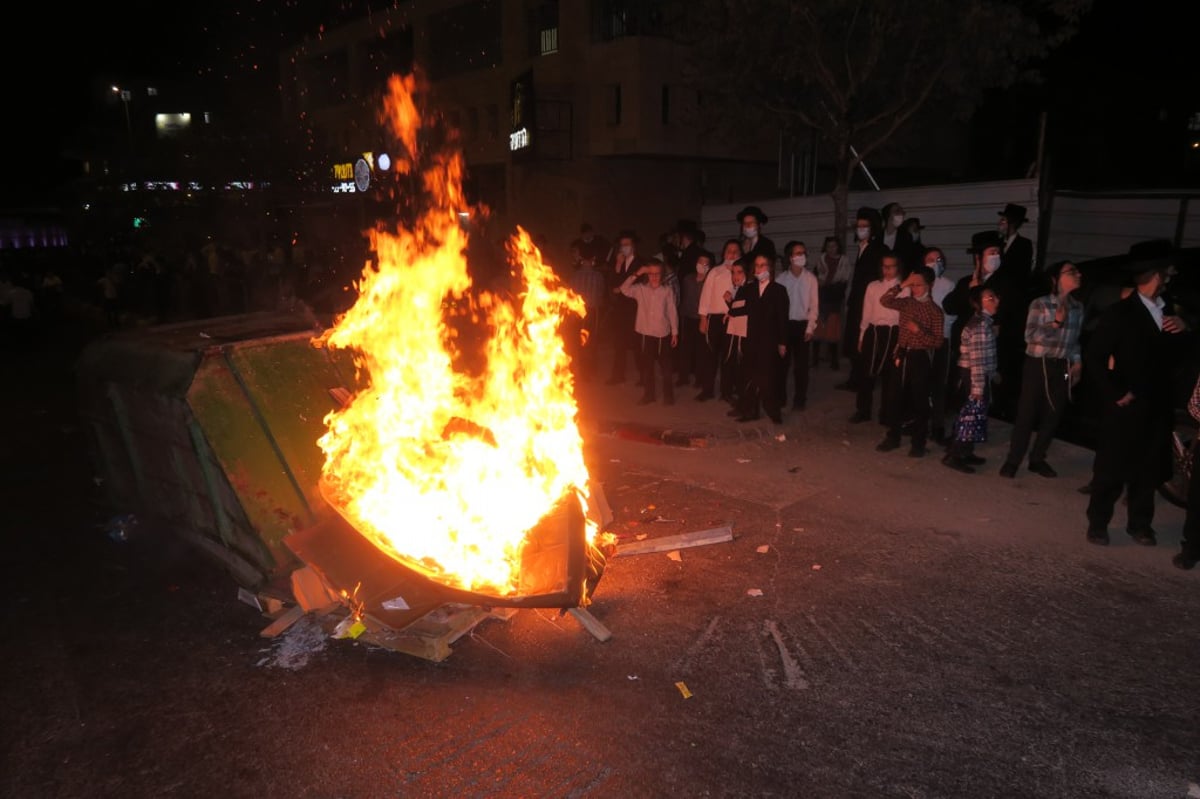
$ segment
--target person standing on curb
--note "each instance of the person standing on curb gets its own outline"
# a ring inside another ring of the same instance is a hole
[[[816,328],[819,314],[818,299],[819,288],[816,276],[807,267],[807,251],[803,242],[791,241],[783,248],[788,267],[780,274],[776,282],[786,289],[789,301],[787,328],[787,355],[780,360],[780,378],[778,383],[781,407],[786,405],[787,384],[786,380],[790,365],[793,374],[794,389],[792,406],[793,410],[805,410],[809,385],[810,347]]]
[[[1187,508],[1182,530],[1181,551],[1172,557],[1173,566],[1183,570],[1190,570],[1200,563],[1200,469],[1196,468],[1197,464],[1193,462],[1188,481]],[[1195,421],[1200,422],[1200,378],[1195,385],[1187,406],[1188,413]]]
[[[1071,389],[1078,384],[1082,374],[1080,336],[1084,311],[1082,303],[1071,295],[1081,286],[1080,271],[1069,261],[1059,261],[1046,272],[1052,281],[1052,293],[1037,298],[1030,305],[1025,326],[1026,353],[1017,410],[1008,453],[999,473],[1001,477],[1013,478],[1024,457],[1035,428],[1037,435],[1029,455],[1028,470],[1048,479],[1058,474],[1046,461],[1046,456],[1064,410],[1071,397]]]
[[[991,382],[998,377],[996,343],[994,320],[1000,301],[997,294],[987,286],[979,285],[970,288],[967,299],[975,312],[962,330],[959,357],[960,384],[967,387],[968,394],[961,406],[954,427],[953,436],[942,462],[947,466],[963,473],[974,473],[974,466],[982,465],[984,459],[974,454],[974,444],[987,441],[988,410],[991,392]]]
[[[644,390],[639,405],[655,402],[655,363],[660,366],[663,388],[663,401],[666,406],[674,404],[674,385],[672,372],[673,350],[678,345],[678,314],[673,292],[663,284],[664,264],[658,259],[652,258],[625,279],[619,289],[624,296],[632,298],[636,303],[635,331],[637,336],[639,363]],[[634,283],[643,275],[648,279],[646,283]]]
[[[1158,542],[1152,526],[1155,490],[1172,472],[1171,433],[1174,419],[1171,398],[1172,372],[1187,324],[1178,316],[1166,314],[1162,295],[1174,269],[1167,260],[1134,264],[1135,292],[1104,310],[1085,354],[1087,372],[1095,382],[1102,410],[1087,514],[1087,541],[1101,546],[1109,543],[1107,528],[1123,490],[1127,497],[1126,531],[1138,545],[1153,546]]]

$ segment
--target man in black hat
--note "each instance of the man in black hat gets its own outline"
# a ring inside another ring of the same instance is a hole
[[[698,228],[694,220],[682,219],[677,222],[675,231],[680,249],[678,261],[678,278],[681,280],[694,274],[698,257],[704,250],[705,235]]]
[[[604,263],[610,254],[610,245],[602,236],[598,236],[590,223],[584,222],[580,229],[580,236],[571,243],[571,247],[578,249],[579,255],[582,259],[593,259],[597,265]]]
[[[747,264],[753,264],[755,257],[761,254],[767,256],[771,264],[772,276],[776,273],[778,265],[777,252],[773,241],[762,234],[762,227],[769,221],[766,215],[758,206],[747,206],[740,211],[736,217],[741,227],[739,237],[743,255]]]
[[[888,253],[888,248],[881,242],[882,220],[877,210],[864,206],[857,210],[854,232],[856,243],[852,251],[856,256],[846,302],[845,323],[843,333],[843,349],[851,361],[850,377],[836,387],[843,390],[858,391],[863,377],[863,365],[859,350],[860,325],[863,314],[863,301],[868,285],[881,277],[882,257]]]
[[[1025,348],[1024,337],[1024,322],[1028,306],[1025,284],[1013,278],[1002,265],[1002,241],[996,231],[982,231],[972,235],[972,246],[967,250],[974,255],[974,268],[972,274],[961,279],[942,302],[945,314],[957,316],[951,337],[952,354],[956,359],[962,328],[973,314],[969,299],[970,288],[981,285],[991,289],[1000,301],[997,315],[995,319],[998,368],[1000,378],[990,405],[994,415],[1006,419],[1014,418]]]
[[[1127,495],[1127,532],[1139,545],[1152,546],[1158,543],[1152,525],[1155,489],[1170,476],[1172,468],[1171,436],[1173,421],[1171,389],[1173,370],[1187,337],[1179,335],[1187,329],[1182,318],[1168,314],[1162,296],[1171,274],[1170,259],[1136,263],[1132,268],[1136,290],[1104,311],[1084,354],[1085,371],[1094,383],[1101,406],[1101,420],[1093,466],[1093,476],[1087,514],[1087,541],[1105,546],[1109,541],[1107,528],[1123,488]]]
[[[1030,287],[1033,258],[1033,246],[1031,240],[1021,235],[1018,230],[1026,220],[1027,209],[1023,206],[1009,202],[999,214],[997,232],[1002,242],[1001,249],[1001,264],[1013,280],[1024,286]]]

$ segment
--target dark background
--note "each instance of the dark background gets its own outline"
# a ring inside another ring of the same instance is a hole
[[[81,5],[69,10],[53,4],[34,3],[6,11],[4,61],[6,124],[0,202],[25,204],[52,197],[55,185],[75,174],[77,164],[65,158],[75,134],[98,103],[117,101],[102,94],[109,84],[141,78],[150,80],[191,79],[228,109],[278,115],[279,50],[382,6],[362,0],[312,3],[254,3]],[[1200,131],[1188,131],[1188,117],[1200,111],[1200,62],[1190,54],[1200,25],[1200,4],[1135,3],[1124,0],[1098,0],[1083,22],[1080,34],[1037,66],[1041,80],[1008,90],[981,93],[981,104],[970,125],[970,157],[963,174],[969,181],[1023,176],[1036,157],[1040,116],[1046,111],[1046,167],[1057,187],[1078,189],[1200,186],[1200,154],[1189,147]],[[936,109],[922,118],[936,120]]]

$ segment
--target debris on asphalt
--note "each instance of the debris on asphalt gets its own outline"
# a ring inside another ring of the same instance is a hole
[[[672,560],[677,562],[681,562],[682,558],[680,552],[677,550],[673,550],[667,553],[667,557]]]
[[[822,566],[819,564],[813,564],[811,568],[812,568],[813,571],[818,571],[822,569]]]
[[[275,640],[274,650],[272,655],[259,661],[256,665],[289,669],[294,671],[305,667],[312,656],[327,648],[327,637],[324,631],[316,621],[307,617],[298,621],[283,635]]]
[[[640,533],[636,535],[636,540],[640,541],[646,539],[649,535],[645,533]]]
[[[756,551],[761,554],[768,552],[770,548],[769,545],[762,545],[757,547]]]
[[[777,435],[776,434],[775,439],[780,442],[784,442],[788,439],[786,439],[786,435],[782,433],[781,433]]]
[[[747,590],[746,595],[753,597],[760,597],[764,595],[762,590],[757,588],[752,588]]]
[[[743,458],[737,458],[736,461],[739,464],[746,464],[751,462],[751,459]]]
[[[691,698],[692,694],[684,682],[678,680],[675,685],[681,694],[684,699]]]
[[[114,542],[121,543],[128,541],[130,530],[137,525],[137,520],[133,513],[113,517],[104,524],[107,536]]]
[[[802,467],[798,466],[795,466],[788,469],[789,474],[790,473],[796,473],[800,472]]]
[[[614,556],[636,555],[670,551],[670,550],[700,546],[734,540],[731,527],[723,527],[654,538],[619,545]]]
[[[627,676],[627,679],[631,681],[635,681],[639,679],[638,675],[631,674]]]
[[[794,527],[793,530],[795,532],[804,532],[806,528],[800,527]]]

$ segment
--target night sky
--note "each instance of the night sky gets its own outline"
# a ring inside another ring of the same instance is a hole
[[[6,29],[16,38],[2,50],[7,79],[3,189],[8,200],[53,174],[64,133],[87,112],[99,78],[108,81],[197,77],[211,87],[253,83],[269,91],[278,84],[278,51],[329,28],[390,4],[375,0],[341,0],[327,3],[292,0],[226,0],[210,3],[79,4],[69,11],[59,4],[37,3],[6,12]],[[1200,4],[1133,3],[1126,0],[1098,0],[1079,37],[1057,53],[1046,66],[1047,80],[1039,87],[1004,94],[980,115],[995,128],[1012,115],[1050,108],[1056,121],[1052,132],[1058,140],[1071,143],[1059,167],[1086,176],[1091,162],[1126,164],[1108,173],[1112,180],[1137,181],[1141,173],[1154,172],[1156,183],[1197,184],[1200,179],[1162,139],[1178,135],[1180,151],[1184,145],[1179,121],[1200,110],[1200,60],[1192,56],[1192,40],[1200,26]]]

